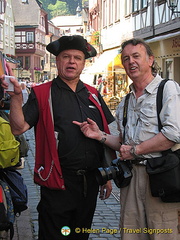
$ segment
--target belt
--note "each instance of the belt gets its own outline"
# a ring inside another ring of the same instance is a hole
[[[146,166],[147,162],[147,159],[137,158],[133,160],[131,160],[131,164],[137,165]]]
[[[89,176],[87,175],[93,171],[94,170],[86,170],[82,169],[76,170],[70,170],[63,168],[62,170],[63,174],[69,176],[67,175],[72,176],[78,176],[82,177],[83,181],[83,191],[84,197],[87,197],[87,178],[85,177]]]
[[[63,174],[67,175],[74,176],[84,175],[88,173],[88,171],[83,169],[75,170],[67,169],[62,167],[62,170]]]

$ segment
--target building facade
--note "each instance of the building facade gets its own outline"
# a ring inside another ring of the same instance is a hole
[[[1,0],[0,3],[0,50],[2,54],[5,59],[9,64],[13,70],[17,68],[18,62],[15,55],[15,49],[14,30],[14,19],[12,7],[12,1],[10,0]]]
[[[171,78],[180,83],[180,5],[180,1],[173,1],[177,2],[177,6],[174,10],[174,13],[169,7],[169,1],[165,0],[89,0],[89,9],[91,28],[92,29],[97,26],[96,31],[99,31],[100,40],[99,47],[99,55],[95,62],[89,70],[89,75],[92,71],[93,76],[101,73],[108,82],[112,93],[111,99],[115,97],[120,98],[128,91],[128,87],[131,81],[129,80],[124,71],[121,61],[120,46],[123,41],[133,37],[142,38],[150,45],[155,55],[156,64],[160,75],[165,78]]]
[[[46,47],[45,38],[46,34],[48,34],[48,25],[47,14],[43,8],[41,2],[37,0],[12,0],[13,9],[15,26],[15,49],[16,55],[20,63],[16,75],[20,78],[28,78],[36,82],[40,82],[43,76],[44,64],[44,59],[46,51]]]
[[[169,7],[169,1],[161,0],[152,0],[150,1],[144,1],[144,5],[142,5],[140,9],[135,4],[132,6],[134,10],[133,19],[133,36],[136,37],[144,38],[146,42],[148,42],[154,53],[157,66],[160,75],[164,78],[168,78],[173,79],[180,83],[180,1],[173,1],[178,3],[174,13]]]
[[[45,57],[44,61],[45,60],[44,68],[43,81],[48,81],[54,79],[57,75],[56,58],[54,55],[47,51],[46,52]],[[60,37],[60,29],[53,24],[52,21],[48,21],[48,33],[45,38],[45,42],[47,46],[50,42],[52,42],[56,40]]]

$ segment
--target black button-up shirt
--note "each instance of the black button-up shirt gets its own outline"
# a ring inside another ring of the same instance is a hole
[[[64,82],[59,78],[53,80],[51,89],[52,103],[53,108],[54,126],[55,130],[58,134],[58,138],[59,142],[58,147],[58,153],[60,158],[61,166],[67,169],[73,170],[84,169],[93,169],[101,166],[103,155],[103,146],[98,141],[85,137],[77,125],[73,124],[72,121],[75,120],[81,122],[86,121],[87,117],[95,121],[101,130],[103,130],[103,126],[102,119],[100,113],[93,103],[89,99],[89,94],[87,89],[81,81],[78,82],[77,87],[75,92]],[[31,127],[36,125],[38,118],[38,106],[33,89],[27,104],[23,108],[26,122],[28,122]],[[104,112],[108,123],[114,121],[114,119],[106,105],[103,100],[99,94],[99,99]]]

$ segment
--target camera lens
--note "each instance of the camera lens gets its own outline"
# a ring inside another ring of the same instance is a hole
[[[132,173],[131,171],[132,167],[130,162],[128,161],[122,161],[118,158],[116,159],[115,159],[111,162],[111,166],[110,167],[102,168],[98,168],[96,174],[96,179],[99,185],[101,185],[101,186],[107,183],[107,181],[113,179],[117,187],[121,188],[124,187],[128,186],[132,177]]]
[[[96,179],[99,185],[101,185],[101,186],[107,183],[108,180],[114,179],[116,178],[116,174],[118,170],[117,167],[113,166],[109,166],[111,167],[103,168],[98,168],[97,171],[96,175]]]

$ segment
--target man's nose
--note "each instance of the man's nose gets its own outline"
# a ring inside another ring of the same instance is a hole
[[[75,62],[75,59],[72,55],[69,59],[69,62],[72,62],[70,63]]]
[[[131,55],[129,58],[129,62],[131,63],[134,62],[134,59]]]

